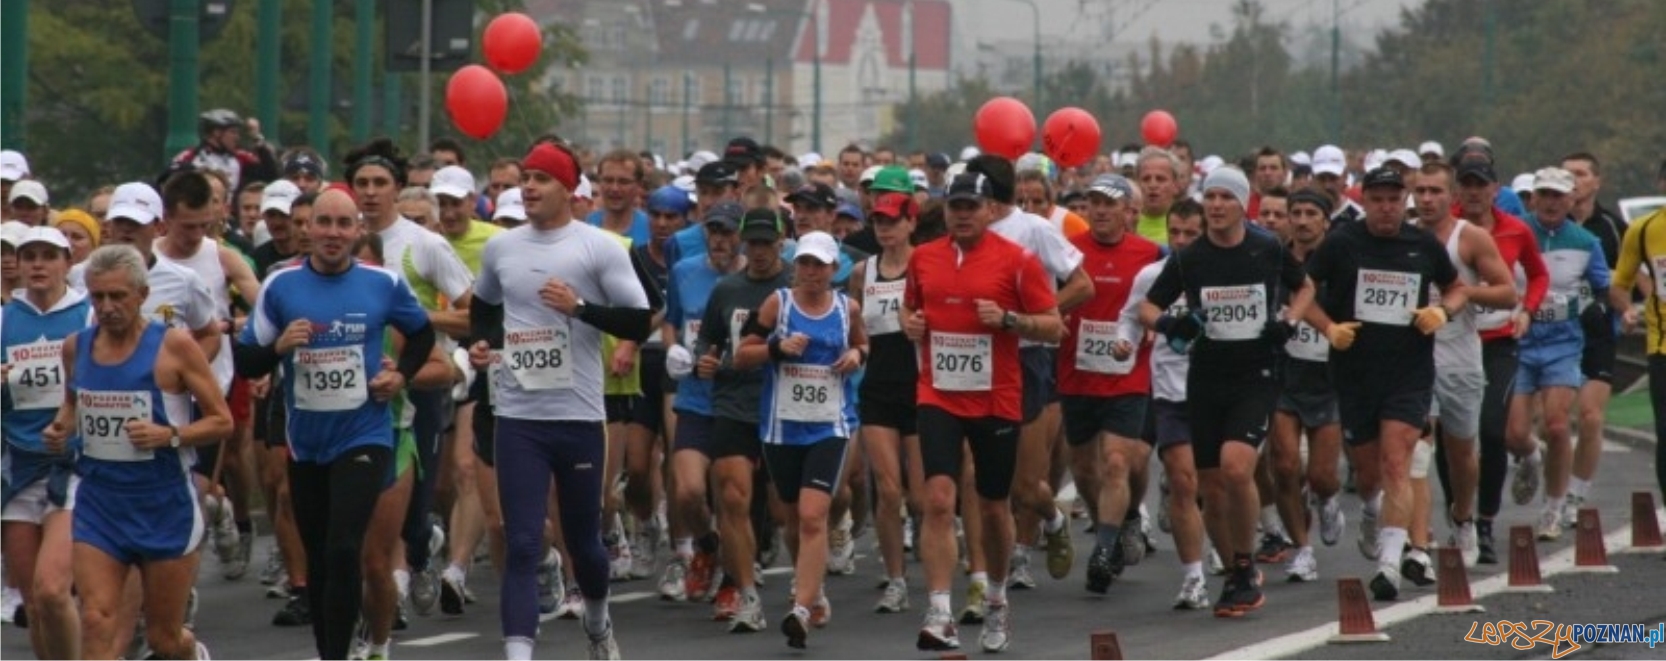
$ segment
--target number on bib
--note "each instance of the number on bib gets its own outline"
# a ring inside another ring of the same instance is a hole
[[[150,420],[152,413],[152,400],[150,391],[82,391],[77,393],[76,417],[86,456],[106,461],[133,462],[151,460],[153,451],[136,449],[124,427],[133,420]]]
[[[350,411],[364,405],[370,395],[364,367],[364,346],[354,345],[342,347],[332,347],[315,349],[304,347],[295,350],[295,408],[305,411]]]
[[[1222,287],[1204,287],[1200,290],[1206,334],[1210,339],[1231,341],[1252,340],[1259,337],[1265,324],[1267,311],[1267,298],[1265,285],[1259,284]]]
[[[992,361],[993,338],[988,335],[933,332],[930,337],[930,349],[933,384],[937,389],[945,391],[988,391],[992,389],[993,366]]]
[[[788,363],[777,367],[775,386],[775,403],[776,415],[779,419],[800,422],[827,423],[838,422],[843,410],[843,395],[841,376],[833,372],[831,366],[794,364]]]
[[[5,360],[10,366],[6,379],[15,410],[57,409],[62,403],[64,395],[64,381],[61,351],[62,340],[42,340],[36,342],[11,347]]]
[[[565,327],[542,327],[506,331],[503,359],[507,371],[512,374],[523,389],[529,391],[572,388],[574,383],[569,332]]]
[[[1125,360],[1117,360],[1113,354],[1113,347],[1119,339],[1117,322],[1083,319],[1080,323],[1077,334],[1075,369],[1087,372],[1114,375],[1124,375],[1130,373],[1135,365],[1135,358],[1132,354]]]
[[[1355,303],[1355,316],[1360,321],[1394,325],[1406,325],[1411,322],[1418,302],[1418,292],[1422,286],[1421,275],[1411,273],[1366,269],[1360,269],[1356,280]]]

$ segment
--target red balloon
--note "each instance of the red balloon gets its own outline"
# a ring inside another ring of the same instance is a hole
[[[1097,120],[1088,112],[1078,107],[1067,107],[1055,111],[1044,122],[1042,130],[1043,151],[1059,166],[1065,168],[1077,167],[1092,160],[1099,150],[1102,137]]]
[[[525,14],[512,12],[502,14],[494,18],[485,29],[482,40],[483,52],[488,63],[495,69],[505,74],[519,73],[535,63],[542,48],[542,33],[537,23]]]
[[[1011,97],[997,97],[986,102],[977,112],[974,121],[974,132],[981,151],[998,155],[1011,159],[1016,159],[1029,151],[1036,135],[1036,122],[1033,113],[1020,101]]]
[[[1171,145],[1178,135],[1178,126],[1174,117],[1168,112],[1164,110],[1154,110],[1147,113],[1141,121],[1141,132],[1143,137],[1148,144],[1165,148]]]
[[[479,65],[467,65],[452,75],[447,84],[445,101],[447,109],[455,126],[464,134],[477,139],[486,139],[496,132],[503,124],[507,114],[508,96],[502,81],[491,70]]]

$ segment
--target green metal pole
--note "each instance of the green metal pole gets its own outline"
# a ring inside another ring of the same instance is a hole
[[[263,131],[273,138],[280,137],[280,125],[278,93],[282,0],[259,0],[257,20],[256,115],[261,123]]]
[[[165,143],[164,161],[195,144],[197,140],[196,121],[198,102],[197,92],[199,44],[199,0],[171,0],[169,48],[170,60],[169,87],[169,128]]]
[[[1034,43],[1033,64],[1033,79],[1035,103],[1037,112],[1045,112],[1046,107],[1043,99],[1042,64],[1042,54],[1039,5],[1033,0],[1028,0],[1033,14]]]
[[[321,153],[330,154],[329,114],[331,103],[331,70],[333,46],[332,33],[333,12],[331,0],[313,0],[310,49],[308,121],[307,143]]]
[[[383,106],[382,133],[391,136],[399,135],[402,130],[403,109],[402,104],[402,86],[403,76],[397,73],[383,72]]]
[[[1332,143],[1338,145],[1342,144],[1342,102],[1339,84],[1339,64],[1340,42],[1339,15],[1339,0],[1333,0],[1333,22],[1331,50],[1331,87],[1333,107],[1331,126]]]
[[[766,75],[764,81],[765,88],[764,92],[765,118],[763,142],[767,144],[775,144],[773,133],[773,58],[766,58]]]
[[[0,3],[0,34],[4,35],[0,43],[0,92],[0,144],[7,148],[22,150],[26,148],[24,113],[27,84],[27,45],[29,0],[15,0],[8,2]]]
[[[724,101],[722,119],[722,133],[721,140],[728,140],[732,135],[732,111],[734,100],[731,93],[732,69],[730,63],[726,61],[723,68],[724,91],[723,97]]]
[[[351,121],[351,139],[355,144],[362,143],[369,138],[371,128],[372,82],[372,67],[373,63],[372,44],[375,28],[375,0],[356,0],[354,9],[355,39],[353,102]]]

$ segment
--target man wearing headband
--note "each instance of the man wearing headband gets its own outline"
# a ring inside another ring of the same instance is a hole
[[[606,443],[604,430],[602,334],[640,343],[649,334],[652,312],[627,250],[605,231],[574,220],[570,201],[579,183],[579,167],[570,150],[541,142],[523,158],[522,195],[529,223],[491,237],[484,250],[470,318],[475,339],[470,355],[477,368],[488,369],[497,420],[496,455],[508,553],[500,607],[506,659],[531,659],[539,622],[535,577],[545,553],[542,541],[552,475],[561,501],[560,522],[585,603],[584,628],[590,639],[592,659],[618,656],[607,605],[609,568],[599,531]],[[555,250],[566,258],[549,259]]]

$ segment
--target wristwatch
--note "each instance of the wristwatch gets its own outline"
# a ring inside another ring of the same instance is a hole
[[[1018,325],[1018,314],[1012,311],[1006,311],[1003,315],[1001,323],[1003,330],[1012,330]]]
[[[572,317],[580,319],[585,311],[587,304],[582,298],[577,298]]]
[[[170,425],[169,427],[170,433],[169,446],[176,449],[180,447],[182,443],[182,439],[179,432],[178,428]]]

